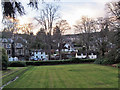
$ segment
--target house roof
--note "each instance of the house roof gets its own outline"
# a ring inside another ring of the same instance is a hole
[[[44,52],[44,50],[42,49],[31,49],[31,52]]]

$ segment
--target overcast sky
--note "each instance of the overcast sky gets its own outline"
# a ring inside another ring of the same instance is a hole
[[[104,17],[106,15],[105,12],[105,5],[108,1],[109,2],[114,0],[60,0],[59,5],[60,5],[60,9],[59,11],[60,15],[62,18],[63,19],[67,20],[70,25],[71,26],[75,24],[77,20],[78,20],[82,17],[80,16],[86,16],[94,18],[100,17]],[[17,17],[20,19],[20,23],[23,24],[31,22],[33,22],[33,19],[34,17],[39,15],[39,12],[38,11],[27,6],[27,4],[29,1],[30,0],[26,0],[22,1],[23,6],[25,7],[26,15],[25,15],[21,17]],[[35,32],[37,31],[38,27],[36,27]],[[39,8],[41,8],[42,4],[41,6],[41,3]],[[69,32],[72,33],[74,33],[74,31]],[[47,1],[49,0],[44,0]],[[52,1],[54,0],[50,0]],[[0,15],[1,17],[1,13]]]

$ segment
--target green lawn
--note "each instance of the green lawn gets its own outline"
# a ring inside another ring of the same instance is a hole
[[[31,68],[23,74],[15,81],[9,84],[6,88],[118,88],[118,69],[116,68],[106,66],[102,66],[93,64],[73,64],[69,65],[65,65],[43,66],[32,66],[32,68]]]

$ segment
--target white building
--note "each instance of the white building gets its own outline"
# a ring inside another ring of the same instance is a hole
[[[77,55],[77,52],[76,54],[76,58],[81,58],[85,59],[87,56],[88,55],[84,55],[82,52],[81,55]]]
[[[90,53],[92,54],[87,56],[91,59],[96,59],[97,57],[97,55],[95,55],[92,53]]]
[[[48,60],[46,53],[42,50],[33,50],[31,53],[30,61],[31,60]]]
[[[80,58],[83,59],[87,58],[87,54],[84,55],[82,52],[81,55],[77,55],[77,52],[76,54],[76,58]],[[96,59],[97,57],[97,55],[95,55],[92,53],[88,55],[89,59]]]

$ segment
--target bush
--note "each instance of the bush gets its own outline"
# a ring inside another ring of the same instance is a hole
[[[103,60],[104,59],[99,59],[101,58],[97,59],[94,61],[94,64],[102,64]]]
[[[116,66],[119,68],[120,68],[120,63]]]
[[[26,66],[26,62],[20,61],[11,61],[13,62],[9,62],[9,67],[25,67]]]
[[[112,64],[119,63],[120,63],[120,49],[118,49],[114,48],[109,51],[109,52],[106,56],[107,59],[108,57],[108,62],[112,62]]]
[[[94,64],[104,64],[102,65],[113,64],[114,63],[113,60],[106,58],[99,58],[95,60]]]
[[[120,47],[116,52],[116,54],[115,59],[116,63],[120,63]]]
[[[3,47],[2,49],[2,68],[3,70],[7,69],[8,65],[8,56],[5,49]],[[0,57],[0,59],[1,59],[1,58]]]

